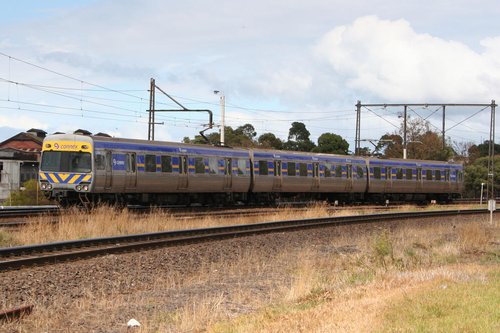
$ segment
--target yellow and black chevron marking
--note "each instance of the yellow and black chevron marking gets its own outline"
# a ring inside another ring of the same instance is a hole
[[[78,184],[82,182],[91,182],[92,178],[92,174],[86,174],[64,173],[58,173],[40,172],[39,175],[41,180],[46,180],[51,183],[70,184]]]

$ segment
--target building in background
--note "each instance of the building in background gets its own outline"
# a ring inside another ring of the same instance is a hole
[[[46,132],[38,129],[31,129],[26,132],[22,132],[0,143],[0,203],[8,199],[11,192],[19,190],[23,183],[31,179],[37,179],[38,175],[38,170],[42,145]]]

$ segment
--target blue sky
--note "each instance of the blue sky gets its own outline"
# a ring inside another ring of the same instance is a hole
[[[303,1],[278,0],[274,1],[197,1],[66,0],[5,2],[0,13],[0,139],[32,127],[41,128],[50,133],[57,131],[70,132],[81,127],[95,133],[105,132],[122,137],[147,138],[147,116],[149,79],[155,77],[157,85],[188,108],[213,110],[216,122],[220,123],[219,97],[212,90],[222,90],[226,97],[226,123],[234,127],[252,122],[259,135],[270,131],[285,140],[292,121],[304,121],[314,140],[325,131],[341,134],[354,149],[355,107],[357,100],[367,103],[488,103],[493,99],[500,100],[500,20],[493,19],[500,13],[499,1],[390,1],[386,0],[346,1],[317,0]],[[489,113],[486,109],[465,122],[459,123],[480,109],[476,108],[448,108],[447,127],[460,123],[447,133],[451,141],[479,143],[488,138]],[[207,121],[204,114],[159,114],[157,120],[165,124],[156,126],[156,139],[179,141],[185,136],[194,137]],[[362,110],[361,138],[372,139],[395,131],[401,122],[398,108]],[[409,116],[427,118],[436,129],[441,128],[441,113],[429,108],[413,108]],[[157,108],[175,108],[167,98],[157,93]]]

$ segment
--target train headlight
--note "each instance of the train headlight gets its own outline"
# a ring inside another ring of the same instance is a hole
[[[51,184],[47,184],[47,190],[52,190],[53,186]]]
[[[41,187],[42,190],[46,190],[47,186],[47,184],[45,183],[41,183],[40,187]]]
[[[83,187],[83,191],[88,191],[89,190],[89,186],[87,185],[83,185],[82,189]]]
[[[76,188],[77,191],[81,191],[81,185],[77,185]]]

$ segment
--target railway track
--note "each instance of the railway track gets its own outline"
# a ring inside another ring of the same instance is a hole
[[[43,206],[0,206],[0,219],[11,218],[21,218],[33,216],[45,215],[49,214],[50,215],[60,214],[60,210],[59,206],[53,205],[47,205]]]
[[[485,214],[489,212],[484,209],[472,209],[470,210],[455,210],[404,212],[336,217],[330,217],[272,222],[232,226],[163,232],[133,235],[60,242],[39,245],[4,248],[0,248],[0,271],[60,262],[70,260],[75,260],[116,253],[138,251],[147,249],[180,245],[201,242],[205,242],[229,238],[241,237],[265,233],[280,232],[310,228],[369,223],[399,219],[422,218],[446,216],[456,216],[462,214]]]
[[[261,216],[272,215],[282,212],[285,208],[289,213],[302,212],[312,207],[305,204],[296,206],[266,207],[247,207],[247,206],[227,208],[193,207],[189,208],[183,207],[162,207],[130,206],[126,208],[130,211],[139,214],[145,214],[157,212],[157,211],[171,213],[172,217],[181,220],[189,220],[198,219],[202,217],[210,216],[216,219]],[[58,221],[57,217],[65,213],[65,210],[56,206],[26,206],[24,207],[0,207],[0,228],[13,231],[22,227],[35,223],[46,223],[39,220],[32,221],[26,218],[43,215],[52,217],[54,218],[46,222],[56,224]],[[344,210],[383,211],[387,211],[401,209],[400,205],[385,206],[377,205],[359,205],[355,206],[329,206],[325,207],[326,211],[332,213]],[[426,208],[424,207],[415,206],[419,208]]]

